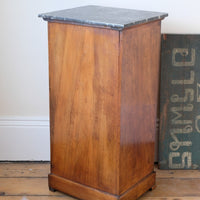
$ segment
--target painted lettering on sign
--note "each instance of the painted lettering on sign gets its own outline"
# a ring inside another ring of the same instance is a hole
[[[179,67],[190,66],[194,66],[195,64],[195,50],[193,47],[191,50],[191,59],[190,61],[186,61],[184,60],[189,53],[189,49],[187,48],[174,48],[172,52],[172,65],[175,66]],[[177,61],[176,59],[176,55],[179,54],[181,55],[183,59],[182,60],[184,61]]]
[[[159,149],[159,169],[200,169],[200,94],[200,35],[180,34],[162,34],[161,49],[161,70],[160,93],[160,116]]]
[[[169,168],[176,169],[181,169],[186,167],[189,168],[192,166],[192,153],[190,152],[183,152],[181,156],[180,153],[181,152],[170,152],[169,157]],[[181,163],[173,163],[173,159],[176,158],[181,158]]]
[[[170,125],[171,129],[169,131],[170,135],[170,139],[169,148],[170,149],[168,162],[171,169],[176,169],[191,168],[192,164],[192,155],[191,148],[187,148],[192,146],[192,142],[189,136],[193,131],[193,126],[200,134],[200,115],[195,117],[197,119],[188,118],[188,113],[192,112],[194,108],[195,90],[194,92],[195,76],[195,70],[194,70],[196,58],[196,53],[194,48],[188,49],[190,48],[174,48],[172,51],[172,67],[174,67],[178,70],[183,70],[185,78],[179,79],[175,79],[171,80],[171,87],[176,87],[181,84],[183,89],[183,94],[174,93],[170,97],[171,106],[169,110],[170,110],[171,116]],[[200,84],[197,84],[197,102],[200,102]],[[184,67],[189,67],[190,69],[185,72]],[[189,51],[190,53],[190,58],[188,61]],[[184,137],[179,137],[180,135],[184,135]],[[187,61],[185,60],[187,56]]]
[[[200,83],[197,83],[197,102],[200,102]]]

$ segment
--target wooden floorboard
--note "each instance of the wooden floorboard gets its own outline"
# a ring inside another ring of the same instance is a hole
[[[1,178],[0,181],[0,192],[4,192],[5,194],[10,196],[11,195],[43,195],[62,195],[61,193],[57,192],[50,192],[48,188],[48,182],[47,178]]]
[[[144,196],[149,197],[172,197],[176,196],[181,197],[185,197],[189,196],[194,197],[199,197],[200,200],[200,179],[174,179],[176,178],[170,179],[159,179],[158,177],[157,182],[157,186],[155,190],[149,192]]]
[[[77,200],[77,199],[70,197],[66,195],[62,197],[58,196],[60,197],[56,196],[3,196],[5,197],[1,196],[3,197],[0,196],[0,200]]]
[[[137,200],[200,200],[200,197],[142,197]]]
[[[157,168],[155,168],[157,178],[200,178],[200,170],[160,170]]]
[[[77,200],[77,199],[70,197],[66,195],[65,197],[48,196],[9,196],[1,197],[0,195],[0,200]],[[200,198],[198,197],[147,197],[143,198],[139,198],[138,200],[200,200]]]
[[[0,178],[3,177],[46,177],[50,170],[50,166],[49,163],[41,163],[43,164],[37,163],[0,163]],[[159,170],[156,166],[155,169],[157,178],[200,178],[200,170]]]
[[[47,177],[48,174],[50,170],[50,164],[48,163],[11,163],[0,163],[0,178],[3,177],[40,177]]]
[[[71,197],[59,192],[50,192],[48,188],[48,181],[47,176],[49,172],[49,163],[0,163],[0,200],[75,200],[75,198]],[[157,176],[157,188],[144,194],[139,200],[200,200],[200,170],[160,170],[156,168]]]

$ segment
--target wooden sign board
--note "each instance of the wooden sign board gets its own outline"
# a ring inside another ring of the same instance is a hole
[[[200,169],[200,35],[180,35],[164,34],[162,36],[161,59],[161,74],[160,97],[160,124],[159,147],[159,165],[160,169]]]

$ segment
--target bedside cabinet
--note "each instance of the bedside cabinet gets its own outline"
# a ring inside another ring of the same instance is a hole
[[[48,22],[49,58],[50,102],[51,163],[51,172],[49,176],[49,189],[61,191],[83,200],[132,200],[136,199],[149,189],[155,186],[154,157],[155,133],[159,80],[160,42],[161,35],[160,30],[161,20],[168,15],[163,13],[95,6],[85,6],[38,15]]]

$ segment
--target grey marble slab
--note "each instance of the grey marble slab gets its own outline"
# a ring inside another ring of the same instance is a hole
[[[127,27],[133,26],[139,24],[164,18],[165,17],[169,15],[167,13],[155,12],[139,10],[128,9],[118,8],[106,7],[90,5],[88,6],[77,7],[75,8],[69,9],[52,12],[41,14],[39,14],[39,17],[42,17],[44,20],[49,21],[57,21],[65,23],[72,23],[84,25],[89,25],[106,27],[114,29],[121,30]]]

